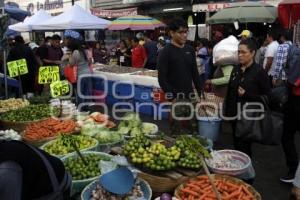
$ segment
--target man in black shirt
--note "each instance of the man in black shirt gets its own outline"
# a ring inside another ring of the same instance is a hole
[[[171,36],[172,40],[170,44],[164,47],[164,48],[160,53],[158,59],[158,80],[160,85],[167,97],[171,97],[171,99],[173,103],[181,101],[188,101],[188,102],[194,98],[194,92],[193,83],[195,87],[199,96],[200,96],[201,92],[201,86],[198,69],[197,69],[195,52],[193,47],[186,45],[187,37],[188,27],[185,21],[181,19],[175,19],[169,26]],[[175,109],[176,116],[183,114],[185,116],[189,116],[190,110],[185,106],[173,106],[172,110]],[[184,112],[185,114],[181,113]]]

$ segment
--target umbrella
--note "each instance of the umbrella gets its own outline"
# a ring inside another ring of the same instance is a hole
[[[10,24],[9,29],[16,31],[23,32],[31,31],[32,29],[32,25],[40,23],[45,21],[51,18],[52,18],[50,14],[43,10],[39,10],[36,14],[30,17],[28,17],[22,22],[16,23],[18,24],[11,25]]]
[[[136,15],[132,15],[134,16],[127,16],[118,18],[111,23],[108,28],[110,30],[123,30],[127,29],[136,30],[153,30],[156,28],[165,26],[163,23],[156,19],[148,16]]]
[[[272,23],[276,20],[277,16],[277,12],[276,8],[270,5],[264,3],[258,2],[243,2],[241,3],[234,3],[230,4],[230,6],[221,10],[214,15],[208,19],[208,23],[211,24],[216,24],[233,23],[237,21],[241,23]]]
[[[298,0],[285,0],[278,4],[278,18],[280,22],[284,28],[291,28],[299,19],[300,21],[300,1]]]
[[[12,18],[18,21],[22,21],[28,16],[30,16],[30,13],[26,11],[22,10],[19,8],[18,7],[6,4],[4,8],[5,12]]]

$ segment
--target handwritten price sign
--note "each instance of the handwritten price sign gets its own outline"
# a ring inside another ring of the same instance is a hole
[[[54,82],[59,81],[60,81],[59,67],[57,66],[47,66],[45,67],[40,67],[39,70],[38,83],[41,84],[45,84]]]
[[[11,77],[15,77],[21,75],[27,74],[28,73],[28,69],[27,64],[25,59],[22,59],[18,60],[7,62],[8,72],[9,70],[9,76]]]
[[[69,93],[70,89],[69,90],[69,85],[68,81],[57,81],[50,84],[51,97],[52,95],[52,97],[56,97],[64,95]]]

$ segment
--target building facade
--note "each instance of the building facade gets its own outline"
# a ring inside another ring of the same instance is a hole
[[[16,3],[19,7],[19,8],[30,12],[31,14],[35,14],[38,10],[43,9],[47,12],[53,15],[57,15],[63,12],[68,9],[72,6],[72,0],[5,0],[5,3],[11,2]],[[75,4],[79,5],[86,10],[90,10],[90,0],[75,0]]]

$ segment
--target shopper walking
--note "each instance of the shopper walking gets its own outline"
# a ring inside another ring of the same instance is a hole
[[[265,71],[261,68],[254,62],[254,58],[256,49],[256,42],[252,39],[244,39],[239,44],[238,51],[239,65],[235,67],[232,71],[228,87],[227,95],[225,101],[225,116],[236,118],[232,122],[234,148],[245,153],[251,157],[252,156],[252,152],[251,148],[252,144],[251,142],[243,141],[235,136],[235,133],[237,121],[236,117],[240,115],[243,110],[239,111],[238,107],[242,108],[246,103],[255,102],[261,102],[262,95],[269,95],[271,87],[268,77]]]

